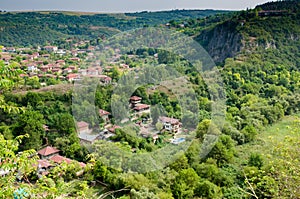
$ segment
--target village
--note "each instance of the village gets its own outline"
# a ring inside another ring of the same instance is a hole
[[[81,80],[85,77],[99,79],[100,84],[104,86],[115,84],[114,80],[113,71],[117,69],[119,73],[138,69],[132,67],[128,64],[120,59],[118,52],[108,64],[103,67],[103,63],[95,62],[88,66],[84,66],[84,61],[94,57],[95,46],[87,45],[87,48],[77,48],[78,46],[86,45],[89,41],[83,41],[74,44],[72,49],[62,49],[57,46],[46,46],[34,48],[1,47],[0,56],[0,60],[3,60],[5,65],[14,64],[16,69],[20,69],[21,73],[19,74],[20,78],[25,80],[25,87],[19,89],[26,90],[36,89],[57,84],[70,84]],[[179,119],[164,116],[160,116],[154,124],[151,117],[151,105],[143,103],[143,97],[132,95],[128,101],[128,105],[130,112],[130,116],[129,121],[133,122],[135,126],[139,128],[139,134],[135,135],[146,139],[150,139],[155,143],[161,135],[166,135],[164,142],[177,145],[185,141],[182,125]],[[99,120],[101,118],[102,124],[100,129],[93,126],[85,121],[77,121],[76,124],[77,131],[81,144],[88,146],[100,140],[112,142],[111,138],[115,136],[117,129],[122,129],[122,126],[115,125],[112,121],[113,115],[106,110],[100,109],[98,111]],[[76,163],[81,169],[76,172],[77,177],[82,174],[86,165],[82,162],[78,162],[69,158],[62,156],[57,148],[50,146],[45,146],[36,152],[40,159],[37,162],[37,173],[39,177],[47,175],[52,168],[63,163],[69,164]],[[44,125],[44,130],[49,131],[48,126]],[[135,58],[135,55],[129,55],[130,58]],[[7,171],[2,170],[3,174]]]

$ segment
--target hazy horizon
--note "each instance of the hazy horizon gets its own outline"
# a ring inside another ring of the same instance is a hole
[[[13,0],[1,0],[0,10],[4,11],[68,11],[91,12],[107,12],[111,13],[130,12],[153,11],[158,11],[180,9],[184,9],[188,10],[195,9],[205,10],[203,9],[226,10],[241,10],[249,8],[254,8],[256,5],[264,3],[269,1],[263,0],[241,0],[237,2],[226,0],[219,2],[213,1],[209,2],[201,0],[154,0],[150,1],[132,0],[116,0],[112,1],[102,0],[89,0],[85,1],[73,0],[63,0],[59,1],[53,0],[29,0],[25,1]]]

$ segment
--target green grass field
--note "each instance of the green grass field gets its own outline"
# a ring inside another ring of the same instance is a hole
[[[282,148],[289,147],[289,142],[286,140],[290,138],[295,138],[300,140],[300,118],[298,114],[293,116],[286,116],[280,121],[275,124],[268,126],[262,131],[257,135],[257,139],[254,142],[237,147],[237,154],[239,158],[237,160],[241,164],[247,163],[249,156],[253,153],[258,153],[262,155],[266,161],[272,160],[274,157],[274,151],[277,147]]]

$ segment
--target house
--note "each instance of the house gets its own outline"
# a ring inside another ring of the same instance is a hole
[[[64,157],[58,154],[60,152],[56,148],[48,146],[38,151],[38,153],[41,159],[37,160],[37,172],[39,177],[43,176],[41,175],[46,175],[49,173],[48,170],[57,165],[62,163],[63,162],[67,162],[65,163],[69,164],[75,161],[74,160]],[[85,163],[79,162],[80,167],[85,167],[86,165]],[[83,173],[83,170],[77,173],[80,175]]]
[[[130,99],[130,103],[132,107],[134,107],[138,104],[141,103],[142,98],[137,96],[132,96]]]
[[[111,84],[112,80],[112,78],[105,75],[98,75],[99,79],[100,77],[100,82],[103,84],[108,85],[106,84]]]
[[[69,66],[67,69],[66,67],[63,71],[64,74],[72,73],[73,71]]]
[[[45,77],[50,78],[57,78],[57,76],[52,74],[46,74]]]
[[[167,130],[168,131],[174,132],[178,132],[181,126],[181,124],[179,120],[177,119],[166,117],[159,117],[159,121],[163,124],[163,129]]]
[[[140,115],[144,113],[150,113],[150,105],[144,104],[138,104],[132,109],[134,110],[136,114]]]
[[[63,71],[59,68],[54,68],[50,71],[53,73],[61,74],[62,72]]]
[[[109,132],[114,133],[115,133],[116,129],[120,128],[122,127],[118,126],[114,125],[113,127],[109,128],[108,129]]]
[[[35,64],[40,65],[41,65],[45,62],[41,61],[35,61]]]
[[[99,75],[98,70],[97,70],[93,68],[88,68],[87,71],[87,75],[92,75],[96,76]]]
[[[89,124],[83,121],[79,121],[81,122],[77,122],[77,126],[79,133],[89,133],[90,132],[89,125]]]
[[[73,58],[69,58],[70,62],[71,61],[79,62],[80,60],[80,58],[74,57]]]
[[[70,74],[69,73],[66,77],[67,80],[71,82],[79,78],[79,75],[74,73]]]
[[[6,52],[15,53],[16,51],[17,50],[13,47],[7,47],[4,49],[2,49]]]
[[[40,56],[39,52],[34,52],[32,55],[33,58],[36,59]]]
[[[59,151],[59,150],[54,147],[46,146],[48,147],[46,147],[42,149],[37,152],[40,158],[43,159],[48,159],[53,156],[56,155],[58,155]]]
[[[43,54],[42,57],[46,59],[50,58],[50,54]]]
[[[27,70],[28,72],[32,73],[33,72],[37,72],[38,70],[38,69],[35,65],[31,64],[33,65],[28,65]]]
[[[101,137],[99,133],[97,134],[93,134],[85,132],[80,132],[78,135],[79,139],[80,137],[80,142],[83,144],[92,144],[97,140],[101,139]]]
[[[72,66],[67,67],[70,68],[72,70],[76,70],[77,68],[77,67],[72,65]]]
[[[66,51],[62,49],[60,49],[55,52],[55,53],[61,56],[66,54]]]
[[[57,52],[58,51],[58,47],[56,46],[45,46],[44,49],[45,50],[49,52]]]
[[[99,109],[99,114],[101,118],[106,122],[104,123],[108,123],[109,121],[109,116],[111,113],[106,111],[102,109]]]
[[[65,61],[63,60],[57,60],[56,63],[60,65],[65,65]]]
[[[52,69],[52,67],[48,65],[44,65],[39,67],[40,71],[45,72],[47,72]]]
[[[71,159],[61,156],[57,154],[57,155],[52,156],[48,159],[51,161],[52,161],[57,164],[61,164],[63,162],[67,162],[65,163],[69,164],[73,161]]]
[[[43,160],[38,160],[37,163],[37,168],[38,166],[37,170],[38,176],[39,174],[43,175],[47,175],[49,173],[48,170],[52,167],[54,166],[46,159],[41,159]],[[39,177],[41,177],[40,175]]]

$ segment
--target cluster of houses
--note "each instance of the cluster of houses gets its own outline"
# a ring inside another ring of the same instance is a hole
[[[80,57],[87,59],[95,56],[91,50],[95,50],[95,47],[89,45],[87,49],[76,49],[70,50],[60,49],[56,46],[45,46],[37,49],[23,48],[3,47],[0,52],[0,60],[2,60],[7,64],[16,59],[16,57],[20,57],[21,60],[19,60],[23,73],[19,76],[23,78],[29,77],[48,78],[53,78],[67,81],[72,82],[78,80],[80,80],[84,77],[94,78],[98,78],[100,82],[105,85],[112,83],[112,78],[104,74],[112,72],[114,67],[111,65],[118,66],[118,70],[123,71],[135,70],[128,65],[124,63],[119,63],[120,55],[118,54],[114,55],[109,65],[107,66],[103,66],[99,63],[93,64],[86,69],[79,68],[83,60],[77,56],[83,53],[86,53]],[[74,45],[74,47],[82,45],[79,41],[78,45]],[[26,52],[30,51],[32,52],[30,54],[26,54]],[[82,43],[86,44],[87,40]]]
[[[121,128],[120,126],[112,125],[110,122],[110,117],[111,113],[103,109],[99,109],[98,114],[102,119],[104,123],[104,128],[99,132],[95,133],[90,127],[89,123],[82,121],[77,122],[77,126],[78,136],[80,139],[81,143],[86,144],[92,144],[98,140],[110,140],[110,137],[114,136],[116,128]],[[143,98],[136,96],[131,96],[129,102],[129,106],[132,111],[132,120],[138,120],[142,115],[146,114],[150,115],[150,105],[145,104],[141,103]],[[162,124],[162,131],[167,131],[171,133],[179,133],[182,125],[179,119],[178,119],[163,116],[158,119]],[[144,137],[154,136],[153,139],[158,137],[157,133],[152,135],[150,131],[151,128],[148,128],[140,134]],[[136,125],[142,128],[151,125],[149,121],[145,126],[140,122],[136,122]]]
[[[64,162],[67,164],[76,163],[80,166],[81,169],[75,175],[79,176],[83,174],[86,164],[82,162],[78,162],[60,155],[59,153],[60,151],[54,147],[48,146],[37,151],[37,154],[39,157],[36,164],[32,165],[37,168],[37,173],[38,177],[41,177],[45,175],[48,175],[50,170],[55,167],[58,166]],[[11,171],[7,169],[0,169],[0,176],[8,175],[7,174]]]
[[[59,153],[60,151],[54,147],[48,146],[44,148],[43,148],[37,152],[40,159],[38,160],[37,167],[37,172],[39,176],[46,175],[48,174],[50,169],[64,162],[68,164],[72,163],[73,162],[78,162],[60,155]],[[86,165],[85,163],[79,162],[78,163],[82,169],[78,172],[75,174],[79,176],[80,175],[83,173],[83,169]]]
[[[130,106],[134,113],[134,114],[136,117],[141,116],[144,114],[150,114],[150,105],[144,104],[141,103],[142,99],[141,97],[136,96],[132,96],[130,99]],[[180,128],[182,124],[181,123],[178,119],[162,116],[160,116],[158,120],[158,121],[162,123],[163,127],[162,131],[163,130],[164,130],[175,133],[179,132]]]
[[[105,125],[103,129],[99,132],[95,133],[93,131],[90,127],[89,123],[83,121],[77,122],[77,127],[78,137],[79,137],[82,144],[92,144],[97,140],[109,140],[109,138],[115,135],[115,130],[121,127],[114,125],[110,124],[110,120],[109,115],[110,117],[111,113],[102,109],[99,109],[99,115],[102,119]]]
[[[32,49],[28,48],[19,48],[17,49],[13,47],[3,47],[0,52],[0,60],[3,60],[7,65],[18,56],[22,60],[19,60],[21,67],[24,72],[19,76],[24,78],[27,77],[50,78],[57,78],[71,82],[76,80],[80,80],[82,77],[86,76],[95,78],[99,78],[100,82],[104,84],[109,84],[112,82],[112,78],[106,75],[102,74],[103,68],[99,65],[90,67],[87,69],[79,69],[82,60],[78,57],[76,57],[79,53],[88,52],[88,49],[82,50],[84,49],[67,51],[67,50],[60,49],[56,46],[44,46],[42,49],[36,49],[30,54],[23,53],[21,52],[32,51]],[[110,71],[113,68],[110,66],[106,66],[104,70]],[[40,50],[48,51],[48,54],[40,54]],[[91,51],[89,56],[93,56],[92,55]]]

